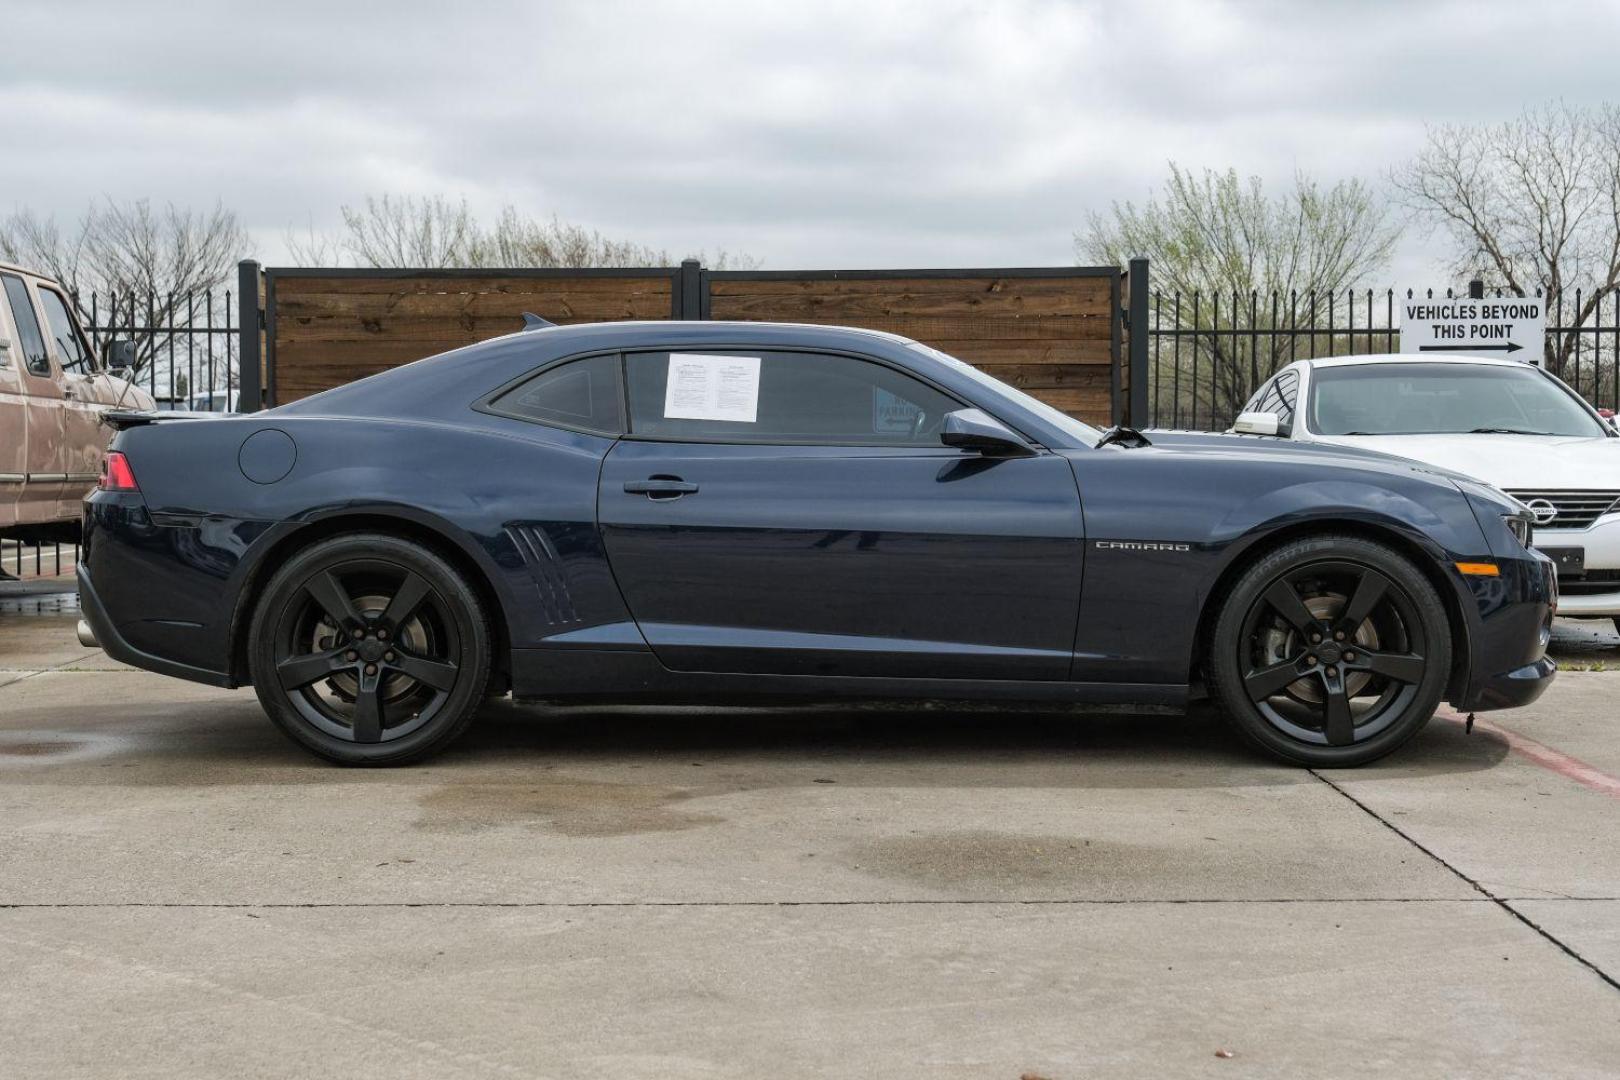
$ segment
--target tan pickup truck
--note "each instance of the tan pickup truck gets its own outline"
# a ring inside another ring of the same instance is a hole
[[[113,342],[107,354],[115,369],[95,355],[64,289],[46,277],[0,262],[0,536],[47,535],[54,529],[71,528],[81,515],[80,499],[96,484],[109,432],[102,424],[102,414],[111,408],[152,409],[153,398],[124,379],[132,351],[126,342]]]

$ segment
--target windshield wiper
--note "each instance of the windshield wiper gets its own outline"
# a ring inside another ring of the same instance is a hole
[[[1513,434],[1517,435],[1550,436],[1555,434],[1551,432],[1502,427],[1475,427],[1466,433]]]

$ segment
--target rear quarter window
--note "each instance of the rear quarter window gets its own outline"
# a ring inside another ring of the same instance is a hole
[[[619,379],[619,356],[612,354],[573,360],[545,369],[490,401],[486,409],[497,414],[538,423],[601,434],[618,435],[624,431],[622,392]]]

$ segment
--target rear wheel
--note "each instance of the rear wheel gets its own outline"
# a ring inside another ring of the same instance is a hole
[[[1219,611],[1207,664],[1216,696],[1236,728],[1261,747],[1291,762],[1314,766],[1354,766],[1377,759],[1405,743],[1425,725],[1439,704],[1451,667],[1451,636],[1443,607],[1432,585],[1408,559],[1383,545],[1353,537],[1327,537],[1296,541],[1262,558],[1239,578]]]
[[[491,668],[491,632],[476,594],[453,568],[430,550],[404,539],[378,534],[362,534],[328,539],[296,554],[269,582],[250,626],[249,662],[257,694],[273,721],[295,741],[327,759],[350,765],[392,765],[418,759],[444,747],[468,726],[482,701]]]

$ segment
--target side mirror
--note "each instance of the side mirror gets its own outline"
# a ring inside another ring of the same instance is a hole
[[[1239,414],[1231,430],[1237,433],[1286,437],[1291,436],[1291,424],[1283,422],[1279,414],[1270,412],[1244,412]]]
[[[127,373],[135,366],[135,343],[129,339],[114,339],[107,344],[104,350],[105,367],[110,375],[122,378],[127,377]]]
[[[978,452],[987,456],[1034,456],[1035,452],[1021,439],[1002,424],[978,409],[969,408],[951,412],[944,417],[939,439],[945,445]]]

